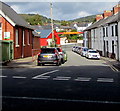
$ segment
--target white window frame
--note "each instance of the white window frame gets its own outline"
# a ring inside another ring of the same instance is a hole
[[[25,30],[23,30],[23,46],[25,46]]]
[[[15,32],[16,42],[15,40],[16,47],[19,47],[19,30],[17,28]]]
[[[27,44],[30,45],[30,31],[28,29],[27,36]]]

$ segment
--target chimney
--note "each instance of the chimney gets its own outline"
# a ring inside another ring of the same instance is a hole
[[[105,19],[106,18],[113,15],[113,12],[111,11],[106,10],[106,12],[105,10],[103,15]]]
[[[103,19],[103,15],[96,15],[96,21],[98,21],[102,19]]]
[[[114,7],[113,8],[113,13],[116,14],[119,12],[120,12],[120,4],[119,4]]]

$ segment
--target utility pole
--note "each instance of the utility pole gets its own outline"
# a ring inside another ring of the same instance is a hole
[[[55,44],[54,31],[53,24],[53,20],[52,7],[52,1],[50,4],[50,11],[51,21],[52,33],[52,45],[54,48]]]

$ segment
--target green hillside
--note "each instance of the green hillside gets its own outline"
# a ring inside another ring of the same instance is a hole
[[[83,22],[87,22],[87,23],[91,22],[95,22],[95,19],[96,15],[90,15],[92,16],[88,16],[80,18],[79,18],[72,20],[69,21],[74,22],[81,22],[79,23]]]
[[[41,15],[37,14],[19,14],[31,25],[38,25],[38,24],[42,25],[46,24],[51,23],[51,19]],[[84,22],[88,23],[96,21],[95,20],[95,16],[97,15],[93,15],[91,16],[90,16],[79,18],[72,20],[67,21],[53,20],[54,22],[54,24],[65,25],[69,25],[74,22],[79,22],[79,23],[83,22],[86,23]]]
[[[51,23],[51,19],[41,15],[37,14],[19,14],[31,25],[39,25],[37,24],[43,25],[47,23]],[[54,21],[54,22],[58,22],[59,23],[61,21],[55,20]]]

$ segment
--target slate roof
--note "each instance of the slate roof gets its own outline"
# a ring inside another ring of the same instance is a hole
[[[45,30],[36,29],[35,31],[37,32],[41,39],[42,38],[46,38],[51,34],[52,30],[50,29],[43,29]]]
[[[60,28],[65,29],[72,29],[72,27],[68,26],[60,26]]]
[[[98,21],[97,21],[90,26],[84,30],[84,31],[96,28],[102,26],[104,26],[108,24],[114,23],[120,21],[120,12],[115,15],[113,15],[109,17],[102,19]]]
[[[8,5],[0,1],[0,10],[12,20],[15,24],[16,25],[25,27],[30,29],[34,29],[19,15]]]

